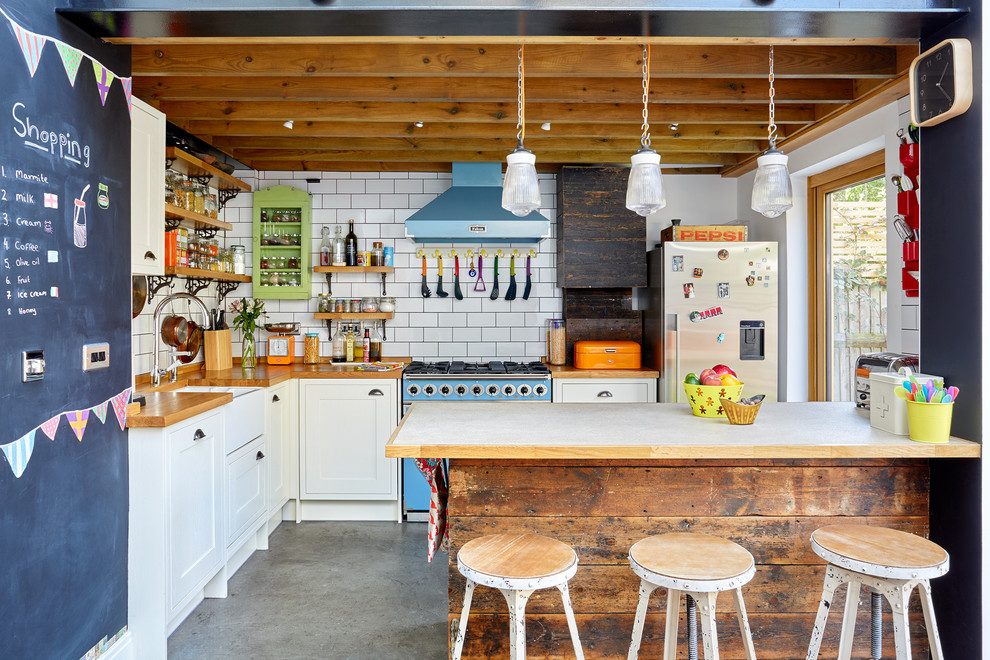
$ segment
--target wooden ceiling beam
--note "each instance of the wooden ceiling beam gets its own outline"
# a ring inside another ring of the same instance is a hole
[[[756,45],[833,46],[917,46],[917,39],[884,37],[701,37],[679,36],[546,36],[510,36],[488,35],[483,37],[458,35],[430,36],[379,35],[366,36],[222,37],[167,36],[153,37],[106,37],[106,41],[113,44],[143,46],[172,45],[210,46],[234,44],[243,45],[364,45],[369,43],[390,44],[440,44],[477,46],[482,40],[485,44],[530,45],[540,44],[549,45],[569,44],[574,45],[634,44],[650,43],[654,46],[714,45],[725,46]]]
[[[198,45],[132,46],[132,75],[136,77],[159,75],[180,76],[429,76],[515,77],[517,68],[517,46],[505,44],[306,44],[288,43],[271,45],[215,44],[208,48]],[[780,78],[812,76],[826,78],[890,77],[899,73],[899,47],[877,46],[806,46],[780,45],[775,47],[775,75]],[[577,45],[573,44],[533,45],[526,48],[526,74],[528,78],[573,76],[582,77],[640,77],[641,46],[634,44]],[[659,45],[652,48],[651,72],[659,77],[766,77],[768,70],[768,47],[749,45]]]
[[[211,100],[249,101],[274,100],[431,102],[514,102],[517,97],[517,81],[512,78],[418,77],[309,77],[297,76],[284,78],[232,76],[176,77],[141,76],[134,80],[134,95],[145,100]],[[663,78],[651,76],[650,98],[653,103],[723,103],[763,101],[768,97],[769,81],[744,78]],[[594,103],[629,102],[642,96],[642,86],[640,80],[607,78],[533,78],[526,85],[527,102],[572,102]],[[858,79],[780,79],[775,82],[775,103],[844,103],[853,101]],[[865,79],[865,83],[882,84],[883,80]]]
[[[292,170],[301,162],[320,163],[317,169],[338,170],[331,164],[338,161],[429,162],[503,162],[506,155],[505,150],[491,151],[450,150],[442,151],[399,151],[325,150],[297,151],[290,154],[273,150],[259,150],[243,149],[232,154],[239,160],[257,169]],[[544,154],[543,163],[567,163],[588,164],[599,163],[628,164],[630,153],[621,151],[610,152],[588,151],[555,151]],[[672,165],[726,165],[738,162],[738,158],[730,154],[718,153],[673,152],[663,154],[664,161]]]
[[[421,121],[426,122],[497,122],[516,125],[516,103],[447,103],[317,102],[285,101],[248,102],[166,101],[158,103],[159,109],[171,119],[189,120],[194,119],[311,120],[369,122]],[[768,108],[764,103],[748,104],[650,104],[650,121],[658,124],[687,121],[724,124],[745,123],[766,124]],[[575,123],[626,123],[639,120],[643,108],[638,104],[599,104],[583,103],[565,104],[534,103],[525,105],[527,117],[535,123],[546,122]],[[809,123],[815,120],[815,107],[803,104],[784,104],[776,108],[776,123]]]

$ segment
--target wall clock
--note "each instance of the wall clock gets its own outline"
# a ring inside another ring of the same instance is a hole
[[[294,353],[294,337],[290,335],[272,335],[268,337],[267,364],[292,364]]]
[[[968,39],[947,39],[921,54],[914,59],[909,69],[911,122],[920,127],[933,126],[965,112],[971,105],[973,94],[972,65],[972,48]]]

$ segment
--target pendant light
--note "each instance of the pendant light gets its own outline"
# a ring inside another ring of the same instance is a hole
[[[644,217],[664,207],[666,203],[661,177],[660,158],[656,151],[650,148],[648,113],[649,73],[650,45],[644,45],[642,70],[643,80],[643,118],[641,142],[641,149],[631,157],[631,168],[627,185],[626,208]]]
[[[535,155],[524,147],[525,120],[524,107],[525,102],[523,46],[521,43],[518,50],[518,89],[517,132],[518,146],[506,157],[507,165],[503,183],[502,200],[502,207],[520,218],[540,208],[540,194],[535,166]]]
[[[751,208],[769,218],[778,217],[793,206],[791,184],[787,167],[788,156],[776,149],[776,128],[774,116],[774,99],[773,48],[771,44],[769,60],[770,67],[769,80],[769,119],[768,132],[769,148],[758,159],[758,169],[756,174],[752,193]]]

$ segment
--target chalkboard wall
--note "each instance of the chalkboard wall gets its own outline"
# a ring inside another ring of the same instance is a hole
[[[0,446],[7,446],[0,456],[0,584],[0,658],[80,658],[127,625],[127,437],[109,400],[126,391],[130,383],[129,162],[130,155],[127,93],[120,77],[129,77],[129,49],[97,42],[54,16],[55,3],[45,0],[0,0],[0,265]],[[22,351],[42,349],[48,367],[42,381],[22,383]],[[83,344],[109,342],[109,368],[83,372]]]

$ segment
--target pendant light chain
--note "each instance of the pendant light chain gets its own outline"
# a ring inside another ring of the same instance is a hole
[[[650,45],[646,43],[643,47],[643,57],[642,72],[643,78],[642,82],[643,90],[643,118],[641,142],[642,149],[649,149],[651,142],[649,132],[648,111],[649,75]]]
[[[524,73],[523,44],[520,44],[518,51],[518,67],[517,71],[518,79],[518,90],[517,131],[517,135],[518,145],[522,148],[525,134],[525,100]]]
[[[777,128],[775,124],[774,89],[773,56],[773,45],[770,45],[769,56],[769,114],[768,137],[771,150],[776,148],[776,136]]]

